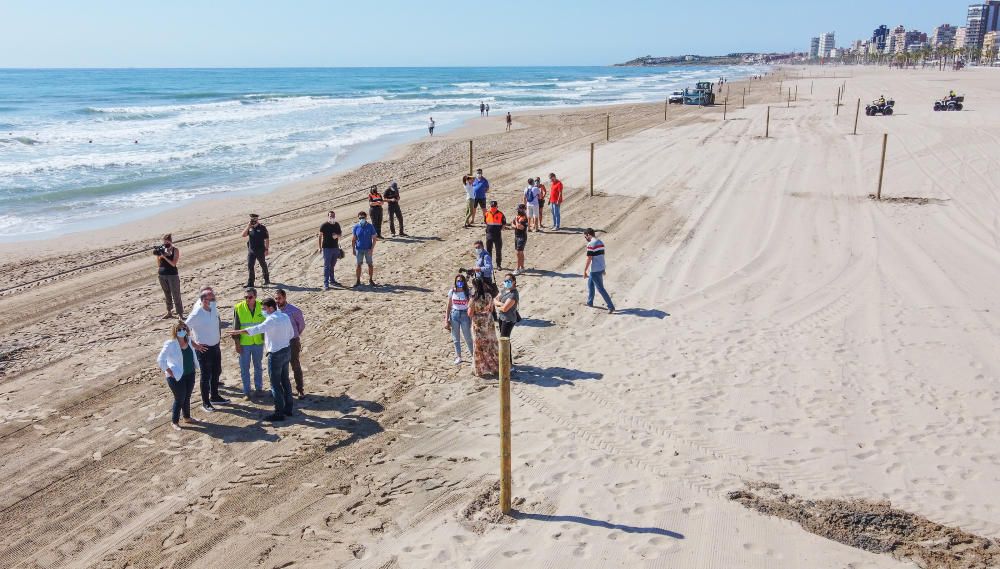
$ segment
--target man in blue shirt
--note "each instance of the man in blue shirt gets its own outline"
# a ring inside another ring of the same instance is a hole
[[[471,271],[484,280],[489,282],[492,288],[493,278],[493,263],[491,255],[487,252],[482,241],[478,239],[474,244],[474,248],[476,259],[475,267]]]
[[[489,189],[489,181],[483,176],[482,169],[477,169],[473,182],[473,199],[474,201],[472,209],[474,218],[476,207],[481,208],[484,217],[485,217],[487,206],[486,201],[487,193]]]
[[[373,279],[373,252],[377,239],[377,233],[376,229],[372,224],[368,223],[366,212],[362,211],[358,213],[358,222],[354,227],[352,231],[352,250],[356,259],[356,282],[352,288],[356,288],[361,284],[360,280],[363,260],[368,263],[369,286],[378,286]]]

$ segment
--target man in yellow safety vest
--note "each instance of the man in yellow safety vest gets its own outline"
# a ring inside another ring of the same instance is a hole
[[[244,396],[248,399],[252,399],[250,388],[250,365],[252,361],[254,368],[254,385],[256,398],[262,395],[262,364],[264,345],[264,334],[251,335],[243,334],[234,338],[236,352],[239,356],[239,362]],[[238,330],[257,325],[263,322],[266,317],[262,312],[261,305],[257,300],[257,294],[255,288],[249,287],[245,289],[244,300],[237,303],[234,307],[234,328]]]

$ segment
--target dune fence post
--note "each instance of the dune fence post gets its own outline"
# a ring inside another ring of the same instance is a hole
[[[473,140],[469,140],[469,147],[468,151],[469,157],[469,176],[473,175]]]
[[[814,94],[813,93],[814,81],[811,81],[810,86],[810,95]]]
[[[592,142],[590,145],[590,196],[593,197],[594,193],[594,157],[595,143]]]
[[[880,170],[876,195],[876,200],[881,200],[881,193],[883,185],[884,175],[885,160],[886,156],[887,140],[888,134],[884,132],[882,146]]]
[[[768,106],[767,109],[766,121],[765,134],[765,138],[769,138],[769,128],[770,106]]]
[[[727,112],[728,101],[728,97],[724,99],[724,113],[723,118],[724,122],[726,120]]]
[[[511,511],[511,424],[510,401],[510,376],[511,372],[510,359],[510,339],[502,336],[499,340],[499,375],[500,409],[501,466],[500,479],[500,508],[503,514],[509,515]]]
[[[669,103],[669,98],[665,98],[664,109],[664,121],[668,120],[667,119],[667,115]]]
[[[788,92],[786,106],[786,108],[790,108],[791,98],[791,90],[789,87]]]
[[[607,113],[606,118],[606,141],[610,141],[610,113]]]
[[[860,108],[861,99],[860,98],[857,100],[856,115],[856,116],[854,124],[854,129],[853,134],[857,136],[858,120],[859,120]]]
[[[747,92],[745,87],[743,90],[741,108],[744,109],[745,109],[745,102],[746,92]]]
[[[839,88],[838,87],[837,101],[836,99],[835,108],[835,115],[839,117],[839,107],[841,106],[840,101],[841,93]]]
[[[796,103],[797,101],[797,96],[798,86],[796,83],[794,91],[794,97],[793,99]]]

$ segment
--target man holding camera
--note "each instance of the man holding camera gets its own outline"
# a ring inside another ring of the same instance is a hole
[[[241,236],[247,239],[248,255],[247,253],[248,276],[246,287],[253,287],[255,279],[255,263],[259,263],[263,272],[264,286],[268,286],[270,282],[266,257],[269,253],[269,236],[267,228],[259,222],[259,215],[251,212],[249,221]]]
[[[177,267],[180,259],[179,249],[172,247],[172,234],[165,234],[162,238],[162,245],[154,247],[153,252],[156,257],[158,266],[158,278],[165,297],[166,312],[162,319],[169,319],[174,318],[173,310],[176,310],[176,317],[183,319],[183,303],[180,290],[180,281]]]

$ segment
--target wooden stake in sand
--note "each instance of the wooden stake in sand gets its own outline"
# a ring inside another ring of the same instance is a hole
[[[669,98],[665,98],[664,111],[664,121],[668,120],[667,119],[667,115],[669,104]]]
[[[744,109],[745,109],[745,102],[746,92],[747,92],[745,87],[743,90],[741,108]]]
[[[836,99],[835,108],[835,115],[839,117],[839,110],[841,97],[841,93],[839,88],[838,87],[837,101]]]
[[[770,106],[768,106],[767,109],[766,121],[765,134],[765,138],[769,138],[769,128]]]
[[[501,467],[500,480],[500,508],[503,514],[509,514],[511,510],[511,424],[510,401],[510,339],[502,336],[499,340],[499,375],[500,409]]]
[[[610,141],[610,114],[609,112],[606,116],[606,141]]]
[[[880,171],[877,190],[876,195],[876,199],[881,200],[881,193],[883,185],[884,174],[885,160],[886,156],[887,140],[888,134],[884,132],[883,139],[881,158]]]
[[[469,140],[469,176],[473,175],[473,140]]]
[[[810,95],[814,94],[813,93],[814,81],[811,81],[810,86]]]
[[[791,96],[791,89],[789,88],[787,97],[786,108],[790,108]]]
[[[728,98],[724,99],[724,114],[723,119],[725,122],[727,113]]]
[[[857,135],[858,122],[859,118],[860,108],[861,99],[859,98],[857,102],[856,115],[853,134]]]
[[[595,143],[592,142],[590,145],[590,196],[593,197],[594,193],[594,155]]]
[[[796,83],[795,87],[793,101],[796,101],[797,103],[797,96],[798,86]]]

